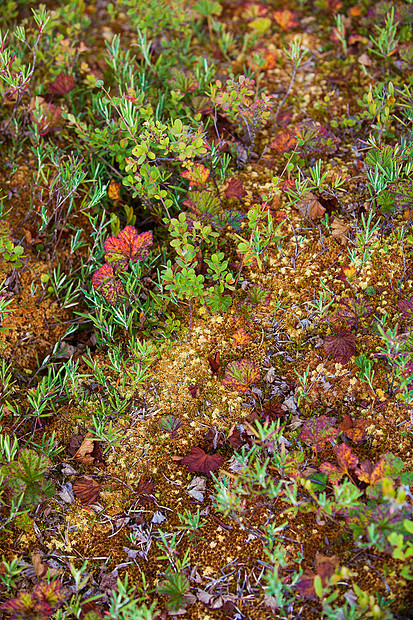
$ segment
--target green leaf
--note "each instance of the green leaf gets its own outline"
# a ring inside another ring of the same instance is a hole
[[[318,575],[316,575],[314,579],[314,589],[317,595],[320,599],[323,597],[323,587],[321,577]]]
[[[403,522],[403,525],[406,531],[412,534],[413,534],[413,521],[405,519]]]

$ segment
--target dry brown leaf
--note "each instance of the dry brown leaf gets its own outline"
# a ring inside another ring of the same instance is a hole
[[[372,65],[372,61],[366,53],[362,53],[358,58],[358,61],[361,65],[366,66],[370,66]]]
[[[80,499],[81,503],[86,505],[95,503],[99,498],[100,491],[101,489],[101,485],[88,476],[83,476],[76,481],[73,486],[73,494]]]
[[[338,218],[334,217],[331,224],[332,235],[335,239],[339,240],[342,246],[345,246],[347,243],[347,234],[350,228],[350,225],[348,225]]]
[[[39,552],[34,552],[31,557],[33,565],[36,575],[38,579],[42,579],[47,576],[52,577],[58,575],[61,571],[58,569],[50,567],[47,563],[42,560]]]
[[[326,211],[326,210],[321,204],[313,193],[309,192],[303,201],[300,201],[296,203],[295,207],[301,212],[303,216],[312,219],[310,220],[315,220],[322,217]]]
[[[94,443],[93,434],[90,432],[88,432],[79,448],[76,452],[72,458],[78,462],[87,465],[93,465],[95,459],[92,455],[94,448]]]

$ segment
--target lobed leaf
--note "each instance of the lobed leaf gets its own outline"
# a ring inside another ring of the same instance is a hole
[[[146,232],[138,234],[134,226],[128,225],[119,233],[118,237],[110,237],[104,242],[105,256],[106,260],[113,268],[114,272],[122,271],[127,268],[130,260],[135,262],[145,260],[149,255],[149,249],[153,242],[152,232]]]
[[[198,446],[192,448],[191,453],[180,459],[181,464],[187,465],[189,473],[195,471],[205,473],[207,477],[211,477],[211,472],[221,467],[224,461],[223,457],[218,454],[214,454],[210,455],[205,453],[205,451]]]
[[[94,289],[100,291],[107,301],[113,306],[115,306],[120,296],[125,294],[125,292],[122,284],[115,275],[112,265],[106,263],[102,266],[93,274],[92,281],[92,285]]]
[[[350,332],[345,330],[337,330],[325,338],[323,345],[323,347],[326,353],[332,356],[335,361],[344,365],[348,362],[350,358],[356,354],[356,336]]]
[[[306,420],[301,430],[299,437],[305,444],[312,446],[316,452],[321,451],[329,442],[334,440],[338,436],[339,432],[334,426],[336,421],[334,417],[321,416],[319,417]]]
[[[224,384],[234,388],[241,393],[245,393],[250,391],[250,386],[259,381],[260,379],[260,370],[258,366],[254,364],[251,360],[244,358],[243,360],[231,362],[225,370],[225,376],[222,382]]]

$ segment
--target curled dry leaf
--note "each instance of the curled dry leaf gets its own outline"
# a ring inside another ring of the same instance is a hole
[[[88,476],[83,476],[76,481],[73,486],[73,494],[80,499],[81,503],[87,505],[95,503],[99,498],[101,487],[101,485],[94,480]]]
[[[297,202],[295,206],[301,213],[305,217],[314,220],[321,218],[325,214],[326,210],[321,204],[313,193],[309,192],[304,200]]]
[[[200,502],[204,502],[204,494],[206,487],[206,482],[205,478],[199,476],[195,476],[187,487],[187,492],[191,497]]]
[[[221,376],[222,372],[222,366],[220,362],[220,354],[218,350],[213,356],[209,356],[207,359],[213,376],[215,375],[219,378]]]
[[[39,552],[34,552],[31,557],[33,565],[36,575],[39,580],[48,577],[53,577],[59,574],[61,571],[58,569],[50,567],[48,563],[43,561]]]
[[[192,398],[199,398],[201,393],[201,390],[198,384],[195,384],[197,385],[189,386],[188,389]]]
[[[73,456],[73,460],[75,460],[83,464],[88,465],[93,465],[94,461],[92,454],[94,447],[93,433],[88,432],[82,442],[80,446],[77,450]],[[76,438],[72,438],[71,443],[72,445],[72,440]],[[76,436],[77,441],[78,436]]]
[[[350,225],[346,224],[338,218],[334,217],[331,224],[332,237],[336,239],[341,242],[339,243],[344,247],[347,243],[347,234],[350,229]]]

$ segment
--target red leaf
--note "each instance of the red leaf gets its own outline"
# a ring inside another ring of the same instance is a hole
[[[49,83],[48,88],[49,88],[49,92],[58,95],[63,95],[69,92],[75,88],[75,83],[74,79],[72,75],[66,75],[63,71],[57,75],[57,76],[53,82]]]
[[[356,336],[350,332],[345,330],[339,330],[326,337],[323,344],[323,348],[327,354],[331,354],[335,361],[345,365],[351,357],[355,355],[356,351]]]
[[[115,276],[112,265],[105,264],[93,274],[92,281],[93,288],[101,292],[104,297],[108,300],[111,305],[115,306],[116,303],[120,295],[125,294],[122,284]]]
[[[240,199],[246,196],[247,193],[243,186],[241,181],[235,178],[231,178],[224,192],[226,199],[233,198]]]
[[[73,485],[73,492],[75,496],[79,498],[82,504],[86,505],[95,503],[99,498],[101,486],[91,478],[87,476],[84,476],[76,480],[76,481]]]
[[[207,181],[210,175],[210,170],[200,163],[193,163],[188,169],[183,171],[181,174],[182,177],[190,181],[190,186],[200,186],[204,185]]]
[[[218,379],[221,376],[222,372],[222,366],[220,362],[220,354],[218,350],[214,355],[207,358],[213,376],[217,375]]]
[[[192,448],[191,453],[183,457],[180,461],[182,465],[187,465],[189,472],[197,471],[198,472],[205,473],[207,477],[211,477],[211,472],[221,467],[224,461],[223,457],[218,454],[208,455],[198,446]]]
[[[110,237],[104,242],[104,247],[106,255],[105,258],[109,264],[113,265],[114,271],[121,271],[127,267],[130,260],[137,261],[141,261],[145,259],[149,256],[149,248],[153,243],[153,237],[151,232],[146,232],[139,234],[133,226],[129,225],[119,233],[118,237]]]
[[[225,377],[222,382],[223,384],[234,388],[241,393],[250,392],[250,386],[260,380],[260,369],[250,360],[245,358],[241,360],[232,362],[227,366],[225,373]]]
[[[353,420],[347,413],[339,427],[340,431],[344,434],[355,443],[360,443],[366,440],[367,436],[366,429],[368,425],[367,421],[362,419]]]
[[[386,460],[382,458],[379,462],[375,465],[368,460],[361,464],[359,468],[355,469],[355,472],[360,481],[365,482],[370,485],[374,485],[385,477]]]
[[[273,14],[274,19],[282,31],[290,30],[298,26],[298,22],[295,20],[295,16],[293,12],[287,9],[280,11],[274,11]]]
[[[153,493],[155,485],[152,481],[145,478],[140,478],[136,487],[136,491],[138,495],[138,500],[141,505],[144,506],[148,503],[156,501]]]
[[[353,454],[351,448],[344,443],[343,443],[338,446],[334,446],[334,451],[336,455],[339,464],[343,471],[347,473],[349,469],[354,469],[357,465],[359,461],[357,456]]]
[[[245,443],[246,443],[248,439],[247,435],[240,424],[231,429],[231,431],[227,438],[228,441],[233,448],[237,450]]]
[[[279,153],[283,154],[292,151],[296,146],[297,142],[297,138],[294,132],[284,132],[286,133],[281,133],[277,135],[273,141],[269,144],[269,148],[275,149]]]

